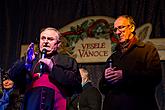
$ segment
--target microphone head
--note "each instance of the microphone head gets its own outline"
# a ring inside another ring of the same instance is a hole
[[[43,58],[41,59],[46,58],[46,56],[47,50],[44,48],[41,53],[41,58]]]
[[[41,53],[44,54],[48,53],[46,52],[48,51],[44,48]]]

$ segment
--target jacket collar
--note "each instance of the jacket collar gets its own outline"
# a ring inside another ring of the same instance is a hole
[[[134,44],[139,47],[144,47],[145,45],[145,43],[140,41],[139,41]]]

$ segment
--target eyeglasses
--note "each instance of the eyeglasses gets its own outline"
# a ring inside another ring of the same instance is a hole
[[[128,25],[124,26],[119,26],[115,28],[114,28],[113,32],[117,32],[117,30],[122,31],[129,27],[131,25]]]

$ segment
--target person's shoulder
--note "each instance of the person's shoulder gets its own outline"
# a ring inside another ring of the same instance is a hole
[[[92,86],[92,82],[89,82],[85,84],[83,88],[85,91],[85,89],[89,91],[92,91],[90,90],[94,91],[98,91],[97,86],[96,88],[93,84]]]
[[[155,48],[155,44],[154,46],[153,42],[149,41],[140,41],[135,44],[139,47],[150,47]]]
[[[145,43],[145,47],[149,50],[154,49],[155,51],[156,47],[153,42],[149,41],[146,41]]]
[[[70,56],[65,54],[60,54],[60,52],[57,56],[59,57],[57,58],[61,58],[65,60],[76,60],[74,58]]]
[[[59,54],[54,55],[52,59],[57,63],[55,64],[63,65],[68,64],[66,65],[70,64],[74,64],[77,63],[75,59],[67,55],[58,53]]]
[[[83,91],[84,95],[86,92],[86,94],[94,96],[99,96],[100,95],[101,97],[101,93],[100,93],[99,89],[93,86],[92,86],[88,88]]]
[[[146,40],[145,45],[154,46],[155,46],[153,42],[149,41],[147,41]]]

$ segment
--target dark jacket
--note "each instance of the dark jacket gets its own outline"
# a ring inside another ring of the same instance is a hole
[[[99,88],[100,90],[105,96],[103,107],[103,110],[158,110],[158,109],[155,98],[155,89],[161,80],[161,73],[162,75],[160,61],[158,53],[156,49],[153,45],[154,44],[148,43],[144,44],[143,42],[138,42],[129,48],[125,53],[121,53],[120,51],[117,51],[113,54],[111,56],[107,61],[106,67],[107,69],[109,65],[108,62],[111,58],[112,60],[112,64],[113,66],[119,68],[117,69],[122,69],[123,73],[123,79],[119,81],[119,82],[115,84],[111,84],[107,82],[106,81],[104,77],[104,73],[100,81],[100,85]]]
[[[102,98],[102,97],[99,91],[96,87],[92,86],[91,82],[87,82],[83,87],[83,89],[82,93],[78,95],[75,95],[71,98],[71,102],[70,100],[68,107],[69,105],[69,109],[67,110],[101,110]]]
[[[101,110],[102,97],[100,93],[97,88],[93,87],[91,83],[92,82],[90,82],[86,83],[83,87],[83,91],[80,95],[79,102],[79,106],[80,110]]]
[[[63,95],[64,97],[71,96],[72,96],[72,94],[81,92],[82,89],[81,84],[81,78],[76,61],[74,59],[64,55],[58,54],[56,54],[50,57],[53,62],[53,68],[51,72],[50,72],[46,67],[44,72],[48,73],[49,82],[50,82],[56,86],[60,91]],[[17,87],[23,88],[22,89],[27,92],[25,92],[25,103],[26,103],[27,99],[32,101],[27,101],[31,103],[32,104],[27,103],[29,105],[35,110],[33,106],[38,106],[42,103],[40,101],[41,99],[39,98],[43,98],[43,94],[47,97],[44,102],[45,105],[51,108],[54,102],[55,93],[54,92],[51,88],[43,87],[41,87],[31,88],[31,84],[35,81],[32,77],[33,75],[33,73],[39,73],[40,71],[38,63],[39,57],[38,55],[33,63],[33,66],[30,72],[29,73],[25,67],[25,59],[23,58],[22,60],[18,60],[10,70],[9,73],[10,79],[13,80]],[[32,100],[33,98],[30,99],[29,97],[35,97],[34,99],[38,98],[39,100],[35,102]],[[47,107],[47,110],[51,110],[53,109],[48,109]],[[25,108],[26,108],[26,104],[25,104]]]
[[[9,100],[9,104],[6,109],[7,110],[21,110],[21,107],[23,103],[24,94],[21,94],[19,90],[20,89],[15,88],[11,94],[10,93]]]

